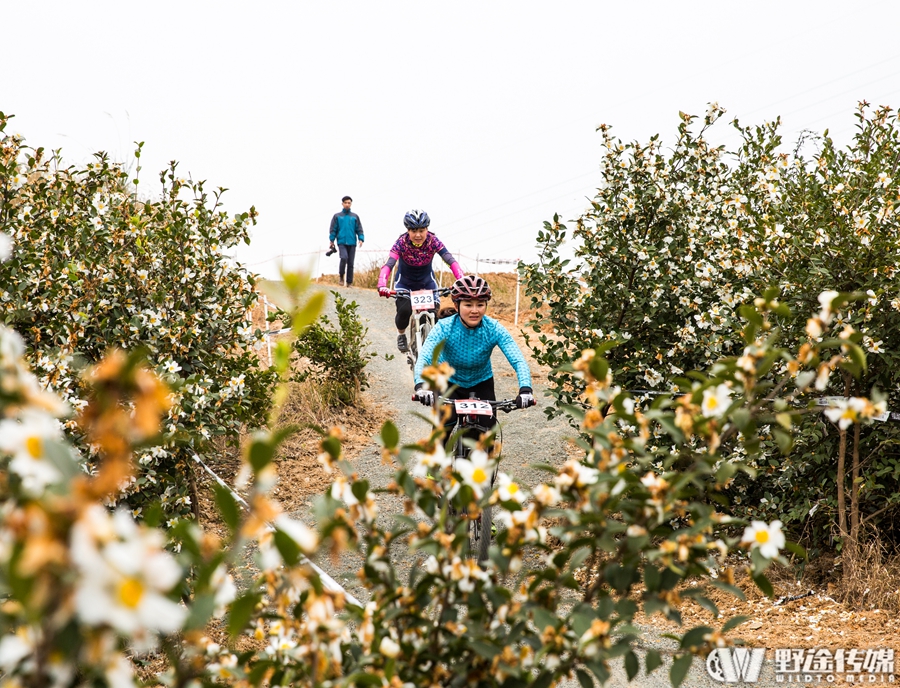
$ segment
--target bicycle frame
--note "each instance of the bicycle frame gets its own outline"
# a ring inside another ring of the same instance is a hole
[[[407,338],[409,349],[407,353],[407,359],[410,369],[414,371],[419,352],[436,321],[436,312],[440,302],[440,297],[448,295],[450,288],[433,289],[435,308],[427,310],[413,311],[407,330]],[[411,291],[403,289],[392,291],[392,296],[399,298],[411,299]]]

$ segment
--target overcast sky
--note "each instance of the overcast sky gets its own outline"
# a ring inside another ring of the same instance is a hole
[[[856,102],[900,105],[900,2],[866,1],[552,2],[228,2],[32,2],[7,0],[0,5],[5,61],[0,83],[0,110],[16,116],[9,128],[37,147],[60,148],[69,162],[85,163],[97,149],[127,160],[136,140],[145,141],[142,178],[148,192],[169,160],[179,160],[182,173],[227,188],[226,208],[237,213],[254,204],[261,214],[250,246],[239,249],[238,258],[263,274],[274,276],[275,257],[294,269],[326,246],[329,221],[346,193],[352,196],[366,233],[365,252],[357,256],[358,268],[382,258],[402,230],[402,215],[412,207],[428,211],[434,231],[472,272],[476,258],[533,258],[535,232],[557,211],[565,220],[578,216],[599,181],[600,123],[609,123],[622,139],[645,139],[657,132],[672,142],[680,110],[701,115],[714,100],[746,124],[782,116],[788,141],[804,128],[826,129],[843,141],[851,135]],[[319,260],[325,271],[336,272],[336,256]]]

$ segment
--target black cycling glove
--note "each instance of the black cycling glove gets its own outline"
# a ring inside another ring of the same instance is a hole
[[[433,391],[424,388],[424,383],[418,383],[415,387],[415,399],[420,403],[427,406],[434,406],[434,395]]]
[[[521,409],[536,405],[536,401],[534,397],[532,388],[528,387],[521,387],[515,401],[517,407]]]

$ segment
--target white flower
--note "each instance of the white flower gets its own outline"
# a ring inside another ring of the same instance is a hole
[[[431,575],[437,575],[440,571],[440,567],[439,563],[436,558],[431,554],[425,562],[424,567],[427,573]]]
[[[19,663],[35,651],[35,632],[29,627],[21,627],[13,634],[5,635],[0,641],[0,667],[6,674],[11,674]]]
[[[75,596],[76,611],[85,624],[97,626],[108,625],[123,633],[130,635],[137,641],[136,647],[150,649],[154,644],[147,634],[153,632],[172,633],[180,629],[187,614],[185,608],[164,596],[183,578],[181,568],[164,548],[165,540],[161,531],[139,527],[125,511],[117,511],[112,517],[102,506],[96,505],[87,509],[72,529],[71,548],[73,561],[80,574]]]
[[[557,488],[544,484],[540,484],[533,489],[533,494],[536,501],[545,506],[552,506],[558,502],[561,497],[559,490]]]
[[[13,456],[8,469],[22,480],[22,489],[29,495],[40,495],[47,486],[60,480],[62,476],[56,467],[46,458],[46,443],[61,438],[61,427],[57,420],[48,415],[33,411],[22,413],[21,422],[10,419],[0,421],[0,450]]]
[[[108,204],[105,198],[100,194],[95,194],[92,203],[99,215],[103,215],[108,209]]]
[[[379,646],[379,652],[389,658],[396,658],[400,652],[400,647],[398,643],[391,638],[386,636],[382,640]]]
[[[866,337],[865,342],[867,349],[870,353],[884,353],[883,344],[883,340],[875,341],[868,337]]]
[[[457,556],[450,562],[444,565],[443,570],[444,577],[456,582],[461,592],[466,593],[474,591],[475,587],[475,581],[478,580],[485,582],[489,582],[489,574],[479,566],[474,559],[468,559],[463,561]]]
[[[807,335],[812,339],[817,339],[822,336],[823,332],[821,322],[818,318],[810,318],[807,322],[806,329]]]
[[[12,251],[12,239],[5,232],[0,232],[0,262],[6,261],[10,258]]]
[[[836,406],[828,408],[824,410],[825,415],[833,422],[838,424],[841,429],[845,429],[851,425],[857,418],[857,412],[845,401],[840,401]]]
[[[741,542],[750,544],[751,548],[758,548],[763,557],[769,559],[778,556],[780,550],[785,546],[786,540],[781,528],[782,524],[779,520],[775,520],[769,525],[762,521],[754,521],[745,530]]]
[[[219,658],[219,661],[211,664],[207,667],[208,672],[214,677],[218,678],[231,679],[239,678],[237,657],[233,654],[227,654]]]
[[[182,369],[178,363],[171,359],[170,359],[162,365],[165,372],[172,374],[176,373]]]
[[[291,518],[285,514],[279,515],[274,524],[277,529],[290,537],[300,548],[306,554],[314,553],[318,545],[318,537],[316,533],[302,522]]]
[[[826,324],[830,324],[832,317],[832,304],[835,298],[839,297],[839,292],[831,290],[820,293],[818,299],[821,306],[820,319]]]
[[[434,477],[437,478],[446,466],[450,465],[450,460],[447,456],[443,445],[439,442],[435,444],[432,453],[417,452],[413,455],[416,461],[409,473],[414,477],[425,478],[430,474]]]
[[[497,493],[500,501],[515,501],[521,504],[527,496],[517,483],[515,483],[509,475],[501,472],[498,476],[498,484]]]
[[[359,501],[353,493],[351,485],[343,475],[338,475],[331,487],[331,494],[332,498],[342,501],[349,506],[359,505]]]
[[[465,483],[471,487],[477,499],[481,499],[485,490],[490,488],[493,463],[484,450],[473,450],[470,454],[469,459],[457,459],[456,464],[456,470],[460,475]]]
[[[581,488],[594,484],[599,480],[599,470],[585,465],[574,459],[569,459],[561,468],[558,474],[554,479],[554,483],[558,489],[565,489],[574,486]]]
[[[729,406],[731,401],[730,397],[731,391],[727,385],[723,383],[713,388],[711,387],[704,390],[701,407],[704,417],[721,417],[726,411]]]
[[[215,590],[214,599],[215,610],[214,615],[218,617],[224,616],[225,607],[236,599],[237,589],[233,578],[224,565],[220,565],[213,573],[210,582],[211,587]]]

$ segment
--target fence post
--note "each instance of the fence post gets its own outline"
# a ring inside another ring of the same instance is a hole
[[[517,268],[516,272],[517,276],[516,287],[515,312],[514,321],[514,325],[518,327],[519,309],[519,303],[520,281],[520,275]]]

